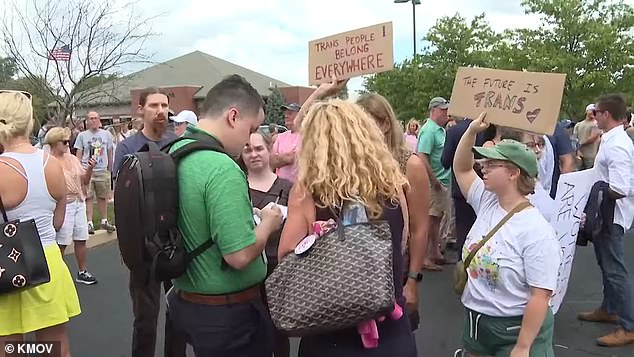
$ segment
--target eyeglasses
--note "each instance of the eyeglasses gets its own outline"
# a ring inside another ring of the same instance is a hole
[[[533,142],[527,142],[529,143],[524,143],[528,148],[535,149],[535,148],[540,149],[544,147],[544,145],[543,143]]]
[[[497,162],[485,161],[481,163],[483,169],[489,170],[495,168],[503,167],[507,167],[507,165],[503,163]]]

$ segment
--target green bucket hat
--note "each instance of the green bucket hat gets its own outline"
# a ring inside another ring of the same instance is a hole
[[[474,147],[473,151],[485,158],[506,161],[513,163],[527,173],[529,177],[534,178],[538,176],[537,157],[534,152],[525,145],[514,140],[505,139],[501,141],[493,147],[488,148],[480,147]]]

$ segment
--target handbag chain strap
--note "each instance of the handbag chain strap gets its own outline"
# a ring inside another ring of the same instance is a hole
[[[466,258],[464,262],[464,268],[466,272],[473,259],[475,255],[498,230],[515,214],[526,208],[530,207],[531,205],[527,200],[517,205],[514,209],[507,213],[507,215],[486,235],[469,254]]]
[[[7,215],[2,199],[1,194],[0,197],[0,209],[2,212],[2,216],[5,224],[9,222]]]

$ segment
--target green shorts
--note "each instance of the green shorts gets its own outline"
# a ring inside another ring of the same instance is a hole
[[[463,332],[463,340],[464,348],[470,353],[479,356],[508,357],[517,342],[522,322],[522,316],[514,317],[495,317],[487,316],[471,310],[466,309],[466,315]],[[530,357],[554,357],[553,341],[554,325],[554,318],[551,310],[549,308],[543,324],[530,349]]]

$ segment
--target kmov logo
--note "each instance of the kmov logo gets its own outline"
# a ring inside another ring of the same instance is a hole
[[[7,356],[15,355],[19,355],[36,354],[42,356],[50,356],[58,354],[59,348],[59,342],[7,342],[4,347],[4,350]]]

